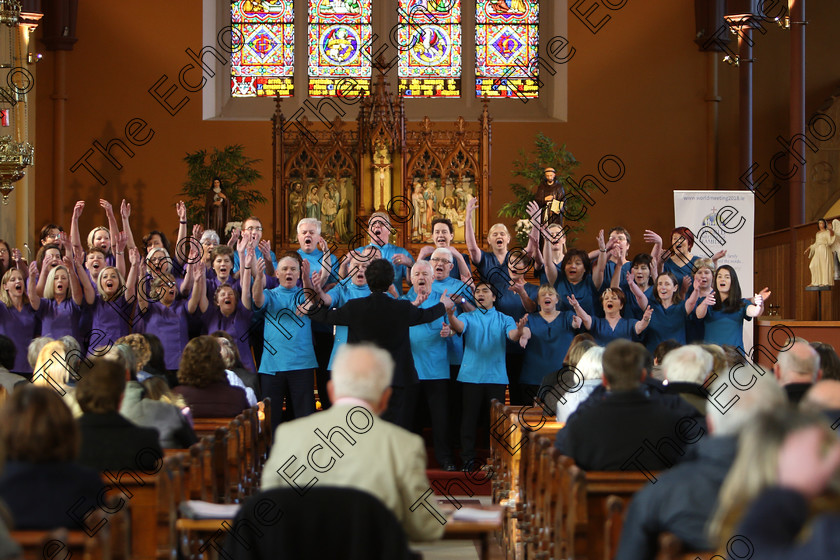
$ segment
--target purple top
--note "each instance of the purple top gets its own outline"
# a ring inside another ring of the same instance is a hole
[[[68,335],[73,336],[81,345],[84,339],[81,326],[82,316],[82,308],[73,301],[72,297],[67,297],[60,304],[54,299],[42,299],[40,312],[43,308],[41,336],[48,336],[55,339]]]
[[[41,298],[41,306],[37,312],[28,304],[24,305],[20,312],[14,307],[7,307],[0,301],[0,333],[6,336],[12,340],[17,350],[15,361],[11,371],[15,373],[32,373],[32,368],[28,365],[27,354],[28,346],[32,339],[36,337],[40,326],[40,320],[46,307],[45,300]]]
[[[204,314],[202,314],[201,319],[209,334],[219,330],[229,333],[235,340],[243,366],[250,371],[256,371],[249,343],[249,330],[253,312],[245,308],[241,302],[237,302],[234,312],[228,318],[223,314],[218,306],[211,303]]]
[[[157,301],[149,302],[147,310],[137,330],[141,332],[154,334],[159,337],[164,349],[164,359],[165,367],[169,370],[178,370],[182,351],[189,341],[187,317],[187,299],[177,299],[168,307]]]
[[[234,279],[231,275],[226,282],[222,282],[218,277],[214,276],[206,278],[206,285],[207,289],[206,294],[211,303],[212,304],[216,290],[221,286],[226,284],[233,288],[237,295],[241,295],[241,287],[239,279]]]
[[[127,305],[123,294],[110,301],[104,301],[100,295],[96,294],[95,301],[90,307],[92,318],[92,329],[102,342],[97,343],[98,346],[106,346],[131,332],[133,316],[133,304]]]

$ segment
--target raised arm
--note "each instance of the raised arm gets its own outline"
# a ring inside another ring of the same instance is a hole
[[[453,256],[454,262],[456,263],[461,281],[466,282],[471,278],[471,274],[469,266],[463,256],[459,253],[455,247],[450,246],[449,249]],[[418,256],[418,260],[422,260],[420,256]]]
[[[37,297],[43,297],[46,282],[51,265],[56,259],[61,260],[61,258],[48,255],[45,255],[43,260],[40,274],[38,278],[37,284],[35,287],[35,293]],[[37,265],[37,261],[35,261],[36,267]]]
[[[271,250],[270,243],[266,240],[261,240],[259,243],[259,248],[262,253],[266,259],[266,270],[265,272],[267,275],[274,276],[275,272],[274,264],[271,258]]]
[[[191,294],[187,304],[187,309],[188,313],[193,314],[198,308],[202,295],[206,293],[206,282],[205,265],[202,261],[191,265],[192,278],[188,277],[184,280],[185,284],[188,280],[192,280],[193,286]]]
[[[473,263],[477,265],[481,259],[481,250],[476,240],[472,220],[474,212],[478,204],[477,198],[473,197],[466,204],[465,237],[468,253]]]
[[[77,305],[81,305],[84,300],[86,295],[81,286],[77,267],[80,266],[74,257],[71,251],[71,255],[65,255],[63,261],[69,272],[70,294],[72,299]],[[82,269],[81,273],[87,276],[82,264]],[[90,284],[89,277],[86,283]]]
[[[599,253],[597,261],[593,268],[592,275],[593,283],[599,290],[603,281],[604,272],[607,260],[607,254],[613,244],[613,240],[612,239],[605,243],[604,238],[604,232],[602,228],[599,232],[597,239],[599,246]]]
[[[581,320],[583,326],[588,330],[590,330],[592,323],[592,319],[590,315],[581,307],[579,303],[576,299],[574,295],[571,295],[566,298],[572,307],[576,314]]]
[[[649,306],[646,308],[642,319],[636,322],[635,327],[635,331],[638,336],[649,326],[650,320],[652,313],[652,308]]]
[[[448,320],[452,331],[458,333],[462,333],[464,330],[464,324],[455,314],[454,308],[447,310]]]
[[[252,287],[252,294],[253,302],[256,308],[259,309],[263,307],[265,303],[264,291],[265,279],[265,258],[259,258],[256,262],[256,270],[254,275],[254,279]]]
[[[112,251],[114,250],[114,246],[120,232],[118,223],[115,216],[111,203],[104,199],[100,199],[99,204],[105,211],[108,224],[109,232],[112,243]],[[124,264],[123,269],[120,273],[124,274]]]
[[[138,248],[136,246],[128,249],[130,263],[131,265],[126,281],[126,288],[124,296],[126,301],[130,301],[135,297],[136,293],[139,271],[141,267],[142,257]]]
[[[176,205],[176,210],[179,220],[179,226],[177,239],[174,252],[174,258],[179,264],[183,264],[178,254],[177,247],[181,247],[181,241],[187,237],[187,210],[184,201],[179,201]]]
[[[131,211],[130,204],[123,199],[120,206],[120,211],[123,224],[123,230],[127,236],[127,249],[130,250],[136,248],[136,245],[130,225],[130,221],[129,219]]]
[[[544,270],[549,284],[553,286],[556,283],[558,274],[556,266],[554,262],[553,246],[549,239],[546,239],[543,248],[543,259],[545,263]]]
[[[537,305],[529,296],[526,291],[524,278],[521,278],[507,289],[518,294],[523,305],[527,312],[530,313],[537,310]]]
[[[321,238],[318,244],[319,249],[323,252],[319,277],[320,287],[322,287],[328,283],[332,273],[331,262],[331,254],[329,244],[325,239]]]
[[[138,306],[142,315],[146,312],[149,304],[148,299],[151,298],[151,285],[149,285],[149,289],[144,292],[145,284],[147,280],[147,262],[145,258],[141,258],[139,265],[138,278],[139,293],[138,298]],[[151,283],[151,278],[149,278],[149,282]]]
[[[709,307],[714,306],[716,302],[715,297],[714,290],[708,295],[704,298],[697,306],[695,310],[695,314],[698,319],[703,319],[706,315]]]
[[[127,244],[127,234],[124,232],[118,232],[116,237],[111,237],[114,241],[114,248],[113,248],[115,257],[116,267],[120,275],[124,278],[126,277],[125,257],[124,255]]]
[[[74,207],[71,219],[70,234],[70,238],[72,245],[82,247],[81,239],[80,237],[78,221],[83,211],[85,205],[84,201],[77,201],[74,206]]]
[[[751,317],[758,317],[763,313],[764,307],[764,302],[770,297],[771,293],[766,286],[759,294],[756,294],[752,300],[754,304],[747,306],[747,315]]]
[[[244,307],[249,310],[252,308],[251,284],[253,273],[253,268],[255,265],[255,253],[247,248],[241,260],[242,265],[240,268],[241,276],[240,280],[241,292],[241,302]],[[202,310],[203,312],[206,308],[206,305]],[[206,294],[204,300],[206,303]]]
[[[40,298],[36,292],[36,287],[38,275],[37,263],[33,261],[29,266],[28,273],[29,282],[27,284],[27,294],[29,298],[32,309],[36,311],[40,308]]]
[[[660,271],[661,273],[665,258],[663,255],[662,246],[662,238],[655,232],[651,230],[646,230],[643,238],[645,242],[652,243],[653,247],[651,251],[651,255],[655,264],[651,272],[652,277],[655,279]]]
[[[643,290],[638,286],[633,278],[632,272],[628,272],[626,277],[628,285],[635,298],[640,309],[647,309],[649,301]],[[613,276],[614,278],[619,277],[619,270],[616,270],[616,272]]]

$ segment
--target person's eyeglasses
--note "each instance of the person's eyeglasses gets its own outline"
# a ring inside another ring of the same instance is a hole
[[[263,229],[262,227],[252,226],[244,229],[247,229],[245,230],[250,232],[257,231],[263,231]]]
[[[446,264],[450,263],[450,261],[446,259],[442,258],[430,258],[431,262]]]
[[[6,254],[8,253],[7,249],[3,248],[0,248],[0,254]]]

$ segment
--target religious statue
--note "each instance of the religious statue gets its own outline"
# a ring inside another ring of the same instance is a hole
[[[415,181],[411,198],[411,202],[413,207],[412,218],[412,232],[411,236],[412,240],[417,240],[424,241],[426,237],[425,217],[426,213],[426,201],[423,190],[423,184],[419,181]]]
[[[295,181],[291,186],[289,193],[290,234],[290,239],[296,239],[297,229],[297,225],[301,219],[305,217],[305,205],[303,190],[303,186],[300,181]]]
[[[825,219],[819,219],[818,224],[818,230],[815,241],[806,251],[810,259],[809,269],[812,277],[811,286],[829,286],[833,284],[835,279],[834,260],[834,252],[840,253],[840,239],[835,238],[835,232],[840,226],[840,220],[835,219],[830,226]]]
[[[386,195],[386,185],[390,186],[391,180],[391,156],[385,143],[381,140],[378,140],[374,146],[374,151],[372,168],[379,173],[374,173],[374,200],[377,194],[379,199],[378,211],[385,211],[385,197],[390,195],[390,187]],[[377,174],[379,180],[376,181]]]
[[[318,185],[312,185],[306,199],[306,217],[321,220],[320,201],[318,194]]]
[[[565,193],[561,183],[555,180],[556,173],[554,168],[549,167],[544,170],[544,176],[537,189],[536,194],[536,201],[540,206],[542,210],[542,224],[547,225],[555,223],[563,225],[563,213]]]
[[[322,227],[322,233],[327,236],[333,236],[334,232],[334,223],[338,209],[337,205],[330,192],[328,191],[323,194],[323,199],[321,205]]]
[[[206,197],[205,214],[205,229],[209,230],[213,230],[220,234],[223,232],[228,221],[229,207],[229,201],[226,195],[222,191],[221,180],[218,176],[212,179],[212,186]]]

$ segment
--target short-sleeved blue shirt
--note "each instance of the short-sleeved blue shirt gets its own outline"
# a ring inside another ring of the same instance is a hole
[[[606,318],[593,317],[591,327],[589,330],[598,345],[605,346],[613,340],[621,338],[637,341],[641,338],[635,333],[635,326],[638,321],[634,319],[621,318],[614,329],[610,325]]]
[[[239,272],[240,267],[239,256],[237,251],[234,251],[233,256],[233,273]],[[270,251],[270,257],[274,267],[276,270],[277,264],[276,254],[272,251]],[[255,248],[255,253],[256,259],[263,258],[264,256],[259,248]]]
[[[574,313],[568,312],[562,312],[551,322],[546,321],[539,312],[529,314],[527,325],[532,335],[525,349],[525,355],[520,379],[520,383],[539,385],[545,376],[562,368],[562,362],[575,334],[572,324]]]
[[[644,310],[639,306],[635,296],[631,290],[629,285],[625,285],[622,289],[625,295],[626,301],[624,312],[625,316],[629,318],[633,318],[637,320],[641,320],[644,314]],[[654,287],[649,285],[643,292],[649,303],[653,301]]]
[[[462,314],[459,318],[464,324],[464,357],[457,380],[465,383],[508,384],[505,357],[506,343],[508,339],[507,335],[510,330],[516,329],[516,323],[511,317],[499,312],[494,308],[486,310],[477,310]]]
[[[460,281],[461,276],[457,261],[456,262],[453,257],[453,266],[450,271],[449,276],[454,279]],[[470,268],[470,259],[468,254],[461,253],[462,257],[464,258],[467,265],[468,269]],[[430,261],[431,255],[422,260]]]
[[[505,256],[503,262],[499,261],[495,254],[491,252],[481,251],[481,260],[475,264],[480,277],[494,286],[499,291],[506,290],[509,285],[510,279],[508,272],[508,262],[510,255],[509,251]]]
[[[742,306],[738,311],[730,312],[708,308],[707,313],[704,319],[705,327],[705,342],[710,344],[725,345],[730,345],[743,349],[743,320],[753,320],[747,314],[747,306],[751,305],[750,299],[742,298]]]
[[[587,273],[578,284],[573,284],[567,280],[565,274],[560,275],[554,287],[558,293],[559,299],[559,303],[558,308],[562,311],[574,311],[566,298],[570,295],[574,295],[584,311],[591,316],[595,316],[596,309],[600,307],[597,288],[594,284],[591,274]]]
[[[331,308],[337,308],[341,307],[349,301],[355,299],[366,297],[371,294],[370,288],[366,284],[362,286],[357,286],[349,280],[343,284],[339,284],[330,290],[328,294],[332,299]],[[333,361],[336,354],[341,345],[346,344],[348,337],[349,327],[342,325],[336,325],[334,343],[329,362],[328,369],[332,370]],[[321,323],[329,329],[333,327]]]
[[[610,285],[616,268],[616,264],[613,260],[608,260],[605,266],[603,280],[602,284],[600,288],[600,292],[605,291]],[[627,282],[626,277],[627,273],[631,271],[633,263],[628,261],[621,266],[620,275],[619,287],[623,289],[627,287]]]
[[[324,252],[319,249],[315,249],[309,253],[304,252],[302,249],[298,249],[297,253],[310,264],[310,273],[314,273],[322,269],[322,261]],[[339,268],[340,264],[338,259],[334,254],[330,254],[329,263],[329,267],[331,272],[330,277],[326,280],[326,284],[332,284],[340,281]]]
[[[301,288],[287,288],[280,286],[264,292],[265,300],[261,308],[254,308],[257,315],[265,317],[264,348],[259,369],[260,373],[273,375],[277,372],[290,371],[318,367],[314,351],[310,320],[306,315],[300,316],[296,314],[297,304],[302,303],[307,299]]]
[[[666,309],[663,305],[651,298],[649,304],[652,310],[650,323],[643,333],[646,346],[650,352],[654,352],[659,343],[669,339],[673,339],[682,345],[686,344],[686,326],[688,317],[686,313],[685,302],[681,302],[670,306]]]
[[[450,379],[447,338],[441,337],[440,333],[446,315],[431,322],[416,325],[409,328],[411,350],[419,380]],[[439,303],[440,296],[434,297],[434,290],[431,295],[418,306],[423,309],[433,307]],[[412,301],[417,296],[409,294],[402,298]],[[456,333],[451,338],[461,338]]]

